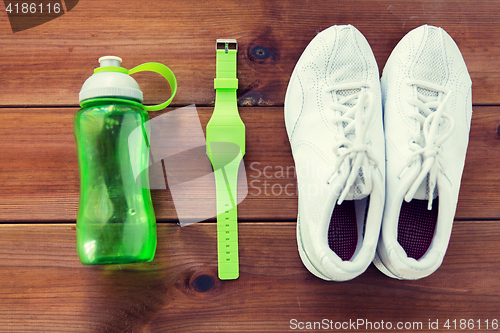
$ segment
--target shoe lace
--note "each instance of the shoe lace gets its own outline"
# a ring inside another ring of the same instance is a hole
[[[454,119],[446,112],[447,103],[452,91],[443,87],[419,80],[408,80],[407,85],[414,86],[417,91],[416,97],[410,97],[407,101],[419,110],[409,114],[410,117],[416,119],[420,124],[420,130],[412,134],[412,139],[409,144],[409,148],[413,151],[408,160],[407,166],[403,172],[411,167],[416,168],[418,174],[406,194],[404,199],[409,203],[424,180],[428,175],[428,185],[427,190],[428,198],[428,210],[432,210],[432,204],[434,197],[434,193],[437,183],[437,177],[439,172],[444,172],[444,166],[441,153],[442,149],[441,145],[448,139],[453,132],[455,127]],[[447,120],[450,127],[446,130],[444,126]]]
[[[372,187],[372,181],[370,172],[362,172],[363,169],[368,171],[368,167],[378,164],[374,156],[373,151],[369,143],[368,129],[370,125],[374,108],[374,94],[364,89],[370,87],[368,83],[358,84],[355,85],[351,84],[347,84],[332,86],[327,89],[326,93],[335,92],[336,98],[331,108],[337,115],[332,118],[333,124],[339,124],[344,128],[336,138],[336,142],[333,148],[333,151],[337,158],[334,171],[326,183],[329,184],[340,175],[340,170],[349,170],[343,188],[338,200],[339,205],[344,201],[351,188],[354,186],[357,178],[361,177],[364,184],[362,194],[367,194],[371,193]]]

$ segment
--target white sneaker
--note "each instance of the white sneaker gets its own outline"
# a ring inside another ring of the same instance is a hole
[[[290,80],[285,99],[285,122],[297,171],[299,199],[297,230],[297,238],[300,256],[305,266],[315,275],[323,279],[341,281],[352,279],[365,271],[374,258],[382,218],[385,194],[385,161],[381,98],[378,67],[370,47],[363,35],[353,26],[332,26],[318,34],[310,43],[297,63]]]
[[[375,264],[386,275],[401,279],[417,279],[430,275],[441,265],[451,234],[467,147],[472,112],[471,91],[471,82],[465,63],[457,46],[452,39],[443,29],[430,26],[422,26],[408,33],[398,44],[389,58],[383,72],[382,87],[386,141],[386,161],[387,171],[386,204]]]

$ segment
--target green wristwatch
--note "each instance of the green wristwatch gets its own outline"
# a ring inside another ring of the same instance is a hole
[[[238,279],[239,273],[237,210],[237,183],[239,166],[245,153],[245,127],[239,115],[237,105],[237,96],[238,80],[236,76],[237,50],[237,42],[233,39],[222,40],[218,39],[216,43],[216,77],[214,81],[214,86],[216,91],[215,106],[213,114],[206,127],[207,149],[207,154],[211,161],[214,170],[216,187],[217,219],[218,276],[222,280]]]

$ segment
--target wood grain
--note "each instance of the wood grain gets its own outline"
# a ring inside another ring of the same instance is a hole
[[[341,322],[361,319],[373,322],[422,322],[426,330],[429,321],[439,320],[441,330],[446,319],[462,319],[486,320],[499,319],[500,289],[497,260],[500,255],[500,224],[495,221],[455,222],[449,250],[440,269],[429,277],[418,281],[400,281],[386,277],[373,266],[356,279],[343,283],[327,282],[314,277],[303,266],[298,256],[294,223],[240,223],[240,279],[233,281],[221,281],[216,277],[215,224],[199,224],[182,228],[169,224],[159,224],[157,253],[153,263],[118,266],[87,267],[79,263],[75,248],[74,224],[44,225],[0,225],[0,300],[2,307],[0,322],[6,331],[97,332],[280,332],[290,330],[290,319],[306,322],[326,319]]]
[[[298,0],[282,2],[270,1],[232,2],[180,0],[168,1],[108,1],[88,0],[79,2],[75,8],[61,17],[40,26],[13,34],[7,20],[0,21],[0,106],[76,106],[80,88],[95,67],[100,56],[112,54],[123,57],[126,69],[148,61],[158,61],[172,68],[178,79],[179,89],[174,105],[198,104],[209,105],[214,103],[213,82],[215,71],[215,39],[223,37],[237,38],[239,43],[238,74],[240,80],[239,101],[242,106],[283,106],[286,87],[295,64],[305,47],[316,34],[334,24],[353,24],[364,34],[371,45],[381,71],[393,47],[409,31],[423,24],[441,26],[455,39],[463,54],[474,83],[473,103],[478,104],[500,104],[500,47],[498,41],[500,34],[500,2],[490,0],[470,1],[461,0],[447,1],[422,0],[417,2],[376,0],[302,1]],[[167,86],[159,77],[149,73],[136,75],[145,93],[147,103],[156,103],[166,100]]]
[[[77,108],[47,109],[11,109],[0,109],[0,197],[0,221],[72,221],[76,219],[79,192],[78,166],[72,127],[72,120]],[[248,195],[239,207],[239,216],[244,221],[292,221],[296,219],[297,206],[296,183],[293,160],[284,125],[282,107],[243,107],[240,112],[247,129],[247,152],[245,156],[248,190]],[[500,107],[474,107],[468,152],[462,183],[456,218],[461,219],[496,219],[500,217],[500,198],[498,194],[498,184],[500,172],[500,157],[498,129],[500,125]],[[177,217],[170,190],[153,190],[152,195],[157,218],[162,221],[176,221]],[[201,124],[204,129],[213,110],[207,107],[197,108]],[[195,190],[182,200],[189,200],[197,195]],[[153,116],[162,115],[165,111]]]

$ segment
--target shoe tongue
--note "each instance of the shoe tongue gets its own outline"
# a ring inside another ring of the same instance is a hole
[[[428,175],[422,182],[416,192],[413,198],[419,200],[428,200],[429,198]],[[433,199],[437,198],[438,194],[438,192],[437,187],[436,187],[433,194]]]
[[[431,90],[421,87],[417,87],[417,93],[421,96],[425,97],[427,101],[437,101],[439,97],[439,93],[436,91]],[[425,117],[426,115],[427,114],[423,113],[420,109],[420,113]],[[431,108],[432,111],[436,111],[436,109],[435,108]]]
[[[431,90],[421,87],[417,87],[417,93],[418,93],[429,98],[433,98],[432,97],[437,100],[438,96],[438,92],[436,91]]]
[[[358,88],[354,89],[336,90],[337,98],[337,99],[341,99],[349,96],[359,92],[362,90]],[[349,101],[350,103],[343,104],[346,106],[350,108],[352,108],[355,104],[357,102],[357,98],[353,100]]]
[[[370,172],[369,170],[365,170],[362,166],[359,171],[356,179],[353,185],[349,190],[345,200],[360,200],[369,196],[371,194],[369,193],[365,193],[366,184],[365,183],[366,179],[365,174],[366,176],[366,172]]]
[[[357,93],[362,89],[357,88],[355,89],[336,90],[336,94],[337,100],[339,100]],[[345,137],[351,141],[352,142],[354,142],[355,138],[355,133],[353,128],[349,133],[344,133]],[[355,106],[357,102],[358,98],[354,98],[354,99],[348,101],[348,103],[344,103],[345,107],[351,108]],[[348,122],[342,122],[342,126],[345,128],[348,124]],[[343,116],[346,113],[339,111],[339,115]]]

